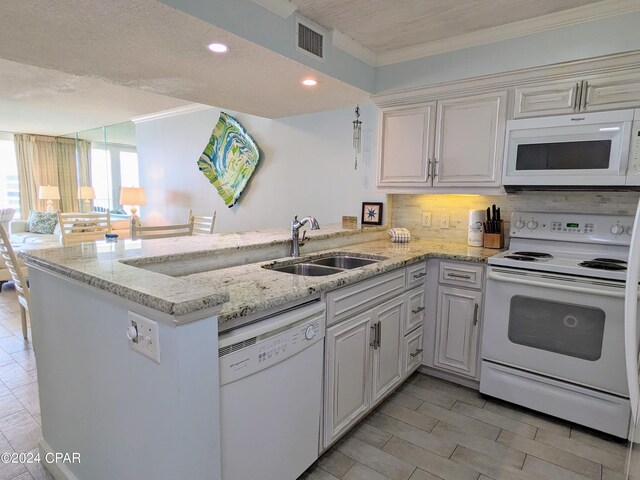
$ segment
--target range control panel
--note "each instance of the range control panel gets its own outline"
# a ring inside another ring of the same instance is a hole
[[[634,216],[618,216],[582,214],[558,213],[554,214],[531,212],[514,212],[511,217],[510,236],[516,238],[524,238],[569,241],[577,241],[587,243],[606,243],[622,245],[629,245],[633,228]]]

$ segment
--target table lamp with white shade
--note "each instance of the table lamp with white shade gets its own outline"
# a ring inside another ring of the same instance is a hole
[[[80,186],[78,190],[78,200],[84,200],[84,207],[85,213],[91,213],[91,200],[95,200],[95,189],[91,186]]]
[[[140,187],[121,187],[120,194],[120,204],[123,206],[127,205],[131,207],[132,222],[135,222],[136,225],[140,225],[139,217],[137,215],[137,207],[146,205],[147,203],[144,188]]]
[[[53,205],[53,200],[60,200],[60,194],[58,186],[52,186],[48,185],[39,187],[38,196],[40,200],[47,200],[46,204],[47,212],[50,213],[54,212]]]

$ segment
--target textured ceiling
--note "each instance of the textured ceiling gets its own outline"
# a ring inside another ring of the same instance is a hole
[[[52,70],[22,64],[0,59],[0,131],[20,132],[42,134],[61,135],[98,126],[109,125],[126,121],[136,116],[188,105],[188,102],[116,85],[97,78],[76,76]]]
[[[18,126],[11,127],[11,116],[26,118],[41,107],[46,112],[59,111],[63,120],[65,111],[73,110],[69,103],[81,103],[79,115],[90,121],[93,112],[97,120],[112,108],[135,115],[148,113],[149,109],[135,107],[150,105],[154,99],[158,102],[155,111],[166,109],[168,104],[185,104],[172,99],[160,99],[160,95],[191,102],[206,104],[271,118],[307,113],[351,106],[368,97],[365,92],[188,15],[152,0],[3,0],[0,18],[0,58],[11,62],[0,62],[1,91],[10,84],[9,92],[0,92],[0,101],[14,109],[0,108],[0,129],[21,130]],[[74,74],[66,78],[31,70],[20,71],[11,61]],[[216,57],[205,46],[214,40],[229,44],[229,53]],[[317,77],[319,84],[313,89],[302,87],[299,80],[307,76]],[[58,131],[71,131],[65,124]],[[131,93],[120,87],[132,87]],[[85,128],[101,125],[85,124]]]
[[[392,0],[292,0],[301,14],[330,30],[337,29],[361,44],[378,53],[414,46],[461,35],[594,3],[601,0]]]

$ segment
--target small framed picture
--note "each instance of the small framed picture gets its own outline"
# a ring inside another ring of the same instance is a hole
[[[377,202],[363,202],[362,207],[362,226],[371,225],[382,225],[383,203]]]

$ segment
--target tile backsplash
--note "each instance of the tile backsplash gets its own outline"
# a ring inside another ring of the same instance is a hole
[[[501,208],[502,219],[508,222],[513,211],[551,212],[568,212],[625,215],[634,215],[640,196],[640,192],[523,192],[515,194],[491,196],[479,195],[453,195],[435,194],[413,195],[390,195],[389,202],[391,206],[391,226],[408,228],[415,238],[429,240],[442,240],[467,243],[468,213],[470,209],[485,209],[494,203]],[[432,216],[432,227],[422,227],[422,212],[430,212]],[[440,219],[442,215],[449,215],[449,229],[440,228]],[[508,224],[505,229],[508,233]]]

